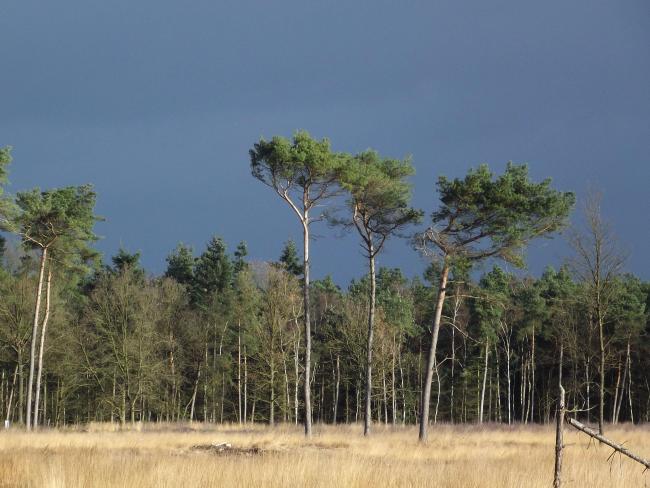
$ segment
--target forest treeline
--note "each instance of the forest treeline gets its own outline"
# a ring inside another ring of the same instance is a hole
[[[548,423],[554,416],[560,380],[570,405],[582,419],[600,424],[650,421],[649,345],[650,284],[624,272],[624,261],[609,227],[601,218],[598,199],[592,196],[581,209],[585,226],[566,230],[575,252],[559,270],[549,267],[538,278],[510,272],[502,263],[523,267],[526,243],[563,229],[574,206],[573,194],[552,189],[550,180],[531,182],[526,167],[512,164],[499,176],[483,165],[461,178],[438,180],[438,204],[426,225],[421,211],[410,206],[411,161],[384,158],[372,150],[356,155],[333,153],[328,142],[298,131],[291,139],[260,140],[250,151],[251,173],[283,200],[303,231],[303,248],[289,240],[275,262],[249,262],[243,241],[232,250],[217,235],[199,252],[181,243],[169,253],[165,274],[153,277],[140,265],[140,254],[121,250],[106,262],[93,248],[96,196],[91,186],[21,192],[11,197],[0,193],[0,226],[16,239],[0,240],[0,414],[11,423],[56,426],[94,421],[128,422],[169,421],[303,423],[309,435],[312,422],[336,423],[363,422],[366,434],[374,421],[389,424],[420,423],[420,439],[426,439],[427,425],[438,422]],[[329,277],[310,281],[309,261],[318,258],[317,246],[310,255],[310,225],[318,219],[353,230],[360,239],[369,271],[342,289]],[[374,267],[386,241],[405,237],[431,261],[420,277],[408,278],[397,268]],[[0,183],[5,181],[11,153],[7,147],[0,152]]]

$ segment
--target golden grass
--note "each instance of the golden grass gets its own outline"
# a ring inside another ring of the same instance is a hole
[[[155,425],[120,432],[109,424],[90,425],[85,431],[46,431],[30,434],[14,430],[0,433],[0,487],[88,487],[93,488],[122,487],[389,487],[548,487],[552,485],[554,434],[552,427],[452,426],[446,425],[432,426],[428,445],[418,445],[416,428],[375,426],[371,438],[363,438],[360,426],[316,426],[313,439],[305,440],[301,427],[283,425],[276,427],[257,426]],[[650,487],[650,473],[644,474],[640,466],[618,456],[608,463],[610,449],[590,443],[585,435],[566,428],[565,487]],[[621,426],[607,430],[609,436],[642,455],[650,458],[650,427]],[[263,454],[216,453],[191,447],[220,442],[232,443],[233,449],[259,447]]]

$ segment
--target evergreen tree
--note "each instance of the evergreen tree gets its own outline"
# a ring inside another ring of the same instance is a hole
[[[295,276],[299,277],[303,274],[302,265],[299,259],[297,252],[296,246],[294,241],[290,239],[286,242],[281,254],[279,261],[286,271]]]
[[[194,257],[192,247],[179,243],[173,252],[167,256],[166,260],[168,264],[165,274],[166,277],[172,278],[181,284],[190,286],[193,282],[194,278],[194,267],[197,259]]]
[[[195,304],[206,306],[214,294],[223,292],[229,287],[232,282],[233,270],[232,262],[226,253],[226,246],[221,237],[214,236],[208,244],[206,249],[197,260],[194,269],[194,281],[192,289],[192,297]]]

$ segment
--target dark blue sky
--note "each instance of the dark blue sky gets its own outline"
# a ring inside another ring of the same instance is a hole
[[[110,255],[121,245],[142,252],[145,266],[156,273],[165,269],[164,257],[181,240],[200,250],[213,233],[225,237],[232,249],[240,239],[248,242],[252,259],[276,259],[287,237],[299,238],[299,226],[288,209],[273,193],[250,176],[247,150],[260,136],[289,135],[298,127],[331,139],[335,150],[357,151],[372,147],[391,157],[412,156],[417,170],[415,204],[429,212],[435,207],[434,181],[437,175],[460,176],[470,167],[485,161],[500,172],[507,161],[528,162],[535,178],[552,177],[557,187],[583,196],[590,184],[604,191],[603,210],[630,255],[628,269],[649,280],[650,220],[650,4],[645,0],[590,0],[533,2],[509,1],[206,1],[131,0],[39,2],[23,0],[0,2],[0,145],[14,145],[10,191],[93,182],[99,194],[98,211],[108,220],[98,226],[101,250]],[[339,241],[326,227],[312,249],[315,276],[331,273],[340,284],[361,273],[364,265],[353,236]],[[569,252],[561,238],[535,244],[530,251],[530,272],[538,273],[546,263],[559,264]],[[409,274],[419,273],[425,264],[404,244],[391,241],[380,264],[401,266]]]

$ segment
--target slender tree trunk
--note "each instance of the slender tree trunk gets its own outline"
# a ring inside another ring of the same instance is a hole
[[[242,322],[238,321],[238,347],[237,378],[238,400],[238,423],[241,424],[242,422],[242,379],[241,356],[241,323]]]
[[[336,364],[335,395],[334,399],[333,418],[333,423],[337,425],[337,419],[339,399],[340,385],[340,358],[338,354],[336,357]]]
[[[439,409],[440,400],[441,394],[441,382],[440,377],[437,360],[436,361],[434,366],[435,376],[436,374],[437,392],[436,403],[434,413],[434,424],[437,424],[437,420]]]
[[[402,397],[402,425],[406,424],[407,405],[406,394],[403,365],[402,364],[402,360],[401,347],[399,347],[398,352],[398,361],[400,376],[400,386]]]
[[[270,403],[269,401],[270,408],[269,421],[269,425],[274,426],[275,408],[274,410],[275,404],[275,397],[274,378],[275,374],[274,363],[271,359],[270,366]]]
[[[484,368],[481,394],[480,405],[479,424],[483,423],[484,406],[486,386],[487,374],[488,368],[489,346],[489,341],[487,338],[484,353]]]
[[[502,421],[502,409],[500,387],[500,365],[499,356],[498,341],[495,341],[494,349],[496,361],[496,396],[497,420],[500,424]]]
[[[370,287],[369,305],[368,324],[366,360],[366,374],[365,397],[364,435],[369,435],[372,420],[371,413],[372,387],[372,353],[374,330],[376,287],[375,269],[374,250],[371,242],[368,247],[369,261]]]
[[[51,266],[50,264],[48,271],[46,286],[45,314],[42,322],[38,362],[38,368],[36,380],[36,386],[34,408],[34,416],[33,427],[38,428],[39,412],[39,405],[41,384],[43,367],[43,362],[44,348],[46,332],[50,314],[50,307],[51,287],[52,275]]]
[[[449,266],[446,259],[445,260],[441,276],[433,324],[432,325],[432,337],[427,361],[426,376],[422,392],[421,405],[419,435],[419,440],[423,442],[427,440],[427,434],[429,418],[429,410],[431,390],[433,375],[433,370],[436,363],[436,351],[443,307],[446,291],[447,282],[449,271]]]
[[[304,280],[303,287],[304,309],[305,341],[305,363],[304,400],[305,416],[304,420],[305,432],[305,436],[309,438],[312,434],[312,422],[311,387],[310,383],[311,375],[311,335],[310,312],[310,291],[309,270],[310,266],[309,259],[309,221],[308,212],[305,210],[303,222],[303,245],[304,257],[303,266]]]
[[[617,376],[615,388],[615,392],[611,416],[611,422],[614,426],[617,422],[617,417],[619,402],[619,391],[622,398],[622,392],[620,392],[621,376],[621,363],[619,358],[617,370]],[[625,383],[625,377],[622,382]]]
[[[19,385],[18,398],[18,421],[22,424],[24,419],[23,416],[25,411],[24,398],[24,371],[22,347],[20,347],[17,352],[18,370]]]
[[[628,338],[627,348],[627,352],[628,376],[628,395],[630,414],[630,422],[634,425],[634,418],[632,396],[632,370],[630,348],[630,339]]]
[[[26,424],[26,429],[31,431],[32,411],[32,398],[35,367],[36,344],[38,335],[38,330],[40,314],[41,299],[44,277],[45,266],[47,258],[48,248],[44,247],[41,252],[40,267],[33,324],[32,333],[32,338],[30,352],[30,368],[28,382],[27,401]]]
[[[191,400],[190,417],[188,421],[193,422],[194,419],[195,407],[196,400],[198,387],[201,375],[201,365],[199,365],[197,375],[194,386]]]
[[[535,327],[533,323],[531,339],[531,376],[530,399],[530,421],[534,423],[535,388],[535,368],[536,370],[535,355],[536,348]]]
[[[11,391],[9,395],[9,398],[7,403],[7,407],[5,419],[5,425],[7,425],[11,419],[11,415],[12,403],[14,395],[17,377],[19,366],[17,365],[14,372]]]
[[[604,413],[605,391],[605,349],[604,326],[602,315],[600,310],[598,310],[599,337],[600,355],[600,374],[599,397],[599,418],[598,420],[599,434],[604,435]]]
[[[299,396],[299,378],[300,380],[299,371],[299,339],[294,344],[294,374],[295,378],[294,389],[294,421],[297,426],[298,420]]]
[[[392,423],[394,427],[397,422],[397,400],[395,384],[396,384],[396,371],[395,366],[396,346],[396,339],[394,334],[393,337],[393,348],[392,353],[391,376],[391,382],[392,404]]]
[[[560,354],[559,378],[558,385],[559,394],[558,397],[558,403],[556,421],[556,432],[555,455],[554,480],[553,488],[561,488],[562,482],[562,471],[563,449],[564,445],[563,440],[564,420],[566,411],[565,404],[565,392],[562,383],[562,373],[563,347],[561,345]]]
[[[244,356],[243,360],[244,364],[244,378],[243,409],[243,419],[245,425],[247,421],[247,401],[248,397],[247,393],[248,389],[248,382],[247,355],[246,346],[244,346]]]
[[[511,379],[511,355],[510,342],[508,338],[506,341],[506,351],[507,373],[507,391],[508,397],[507,401],[508,415],[508,425],[512,425],[512,402]]]

